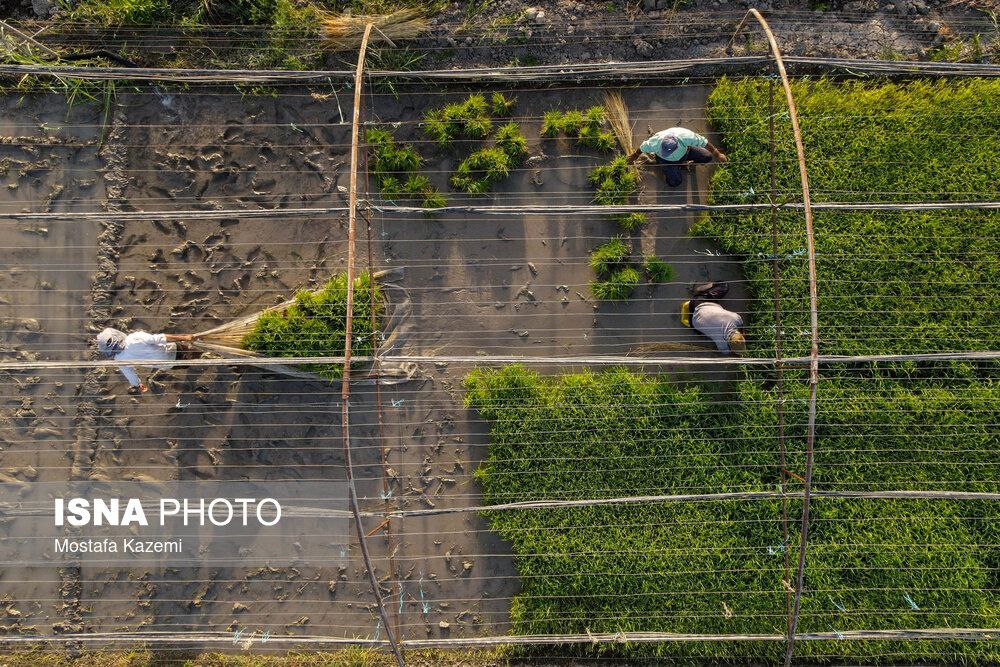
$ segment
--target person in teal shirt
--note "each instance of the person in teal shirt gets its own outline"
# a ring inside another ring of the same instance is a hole
[[[693,163],[709,163],[714,157],[721,163],[727,162],[729,158],[703,136],[683,127],[672,127],[656,133],[645,140],[638,149],[628,156],[627,161],[631,164],[643,154],[651,154],[662,168],[667,184],[672,187],[678,187],[683,181],[681,167]]]

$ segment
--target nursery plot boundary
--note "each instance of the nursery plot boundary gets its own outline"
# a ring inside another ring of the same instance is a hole
[[[0,221],[24,222],[33,221],[87,221],[118,220],[122,221],[185,220],[212,220],[238,218],[287,218],[329,216],[348,212],[349,208],[345,206],[285,209],[279,214],[265,210],[225,209],[221,210],[121,211],[103,213],[85,212],[75,213],[53,212],[22,213],[0,212]],[[786,210],[803,210],[804,204],[797,202],[783,202],[772,205],[765,203],[727,204],[662,204],[640,203],[628,206],[571,205],[477,206],[450,205],[433,210],[443,213],[465,213],[481,215],[570,215],[621,214],[635,212],[722,212]],[[818,202],[812,204],[812,210],[833,211],[891,211],[1000,210],[1000,201],[927,202],[893,203],[871,202]],[[383,213],[427,214],[427,209],[418,207],[377,204],[361,201],[373,211]]]
[[[739,69],[767,68],[773,61],[770,56],[667,60],[646,62],[594,63],[502,68],[430,70],[366,70],[368,79],[430,80],[458,82],[576,81],[583,77],[592,80],[596,77],[606,77],[612,81],[641,80],[658,75],[696,72],[701,75],[715,78],[727,73],[739,73]],[[314,71],[137,68],[110,67],[105,68],[40,65],[20,65],[0,64],[0,74],[69,77],[92,80],[124,80],[193,83],[322,83],[351,81],[354,72],[342,70]],[[907,76],[964,76],[991,77],[1000,76],[1000,65],[976,63],[918,62],[883,60],[866,60],[789,56],[784,59],[786,64],[799,67],[804,71],[793,74],[835,73],[850,76],[877,74]]]

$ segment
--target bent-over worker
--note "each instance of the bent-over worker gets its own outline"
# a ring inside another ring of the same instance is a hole
[[[720,351],[741,355],[745,353],[745,339],[741,331],[743,321],[741,316],[724,308],[718,301],[728,293],[728,285],[724,283],[707,283],[694,288],[694,299],[684,302],[681,306],[681,321],[683,325],[692,327],[713,340]]]
[[[132,360],[139,361],[151,360],[169,362],[175,361],[177,356],[177,342],[189,342],[195,338],[191,335],[152,334],[142,331],[138,331],[128,334],[113,328],[106,328],[97,337],[98,350],[103,356],[120,361]],[[147,392],[148,388],[140,379],[134,367],[123,366],[119,368],[132,387],[138,387],[141,393]],[[153,367],[165,370],[171,368],[169,364]]]
[[[640,147],[627,158],[629,164],[634,163],[641,154],[650,154],[661,167],[667,183],[670,187],[678,187],[683,181],[681,167],[695,163],[707,163],[712,161],[713,157],[721,163],[728,162],[727,156],[710,142],[706,137],[682,127],[672,127],[656,133],[645,140]]]

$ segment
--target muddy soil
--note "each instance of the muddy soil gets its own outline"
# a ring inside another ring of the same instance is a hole
[[[88,357],[90,281],[97,269],[97,226],[72,221],[39,223],[5,220],[0,226],[0,358],[6,361],[81,360]],[[54,95],[0,97],[0,174],[4,186],[0,194],[0,211],[7,213],[101,211],[104,191],[99,154],[101,111],[91,106],[68,107],[63,97]],[[37,371],[0,373],[0,481],[13,484],[67,480],[75,445],[77,410],[84,372],[78,369],[54,369]],[[14,542],[4,539],[0,583],[7,612],[3,628],[14,633],[50,633],[66,620],[61,612],[67,583],[60,570],[39,559],[29,540]]]
[[[343,214],[283,218],[282,208],[344,206],[349,132],[342,113],[350,91],[285,90],[280,97],[250,97],[222,88],[120,93],[109,145],[97,152],[99,122],[77,110],[80,126],[56,131],[63,141],[82,132],[86,145],[33,155],[25,148],[0,146],[20,159],[49,161],[29,190],[9,189],[0,193],[5,210],[76,205],[78,210],[269,210],[267,218],[128,222],[98,242],[99,227],[90,221],[49,226],[47,234],[3,226],[5,258],[22,268],[3,272],[4,355],[9,358],[87,359],[92,329],[106,326],[176,333],[200,331],[271,305],[344,269],[347,224]],[[395,270],[408,315],[393,333],[391,354],[623,355],[640,343],[707,343],[678,324],[677,309],[692,281],[733,280],[730,307],[744,312],[746,304],[735,259],[715,256],[708,241],[687,236],[691,215],[655,215],[631,240],[636,255],[656,254],[673,264],[677,275],[669,285],[641,285],[629,302],[600,305],[589,296],[589,251],[621,232],[610,218],[576,216],[389,215],[375,212],[371,232],[359,229],[359,266]],[[11,379],[5,396],[0,466],[13,479],[214,480],[344,480],[338,384],[299,381],[245,366],[159,370],[149,375],[150,394],[136,397],[118,373],[72,371]],[[0,593],[37,631],[213,630],[233,633],[235,646],[255,634],[316,636],[371,636],[379,633],[357,545],[340,564],[297,563],[293,566],[186,568],[4,568]],[[426,363],[411,370],[411,379],[381,387],[359,381],[351,398],[353,460],[362,507],[416,509],[476,506],[480,495],[472,476],[489,443],[486,425],[464,407],[461,383],[471,364]],[[410,638],[503,633],[518,583],[510,551],[475,513],[391,520],[389,537],[374,519],[365,524],[394,623]],[[610,157],[538,135],[538,123],[523,123],[532,156],[527,166],[488,196],[472,199],[448,192],[451,203],[579,203],[590,199],[587,172]],[[708,89],[700,85],[624,91],[639,135],[675,124],[706,132],[703,108]],[[448,96],[414,95],[403,100],[377,92],[368,103],[372,120],[399,121],[398,138],[421,142],[415,121],[429,105],[443,103]],[[644,172],[642,202],[705,202],[710,167],[688,173],[683,187],[668,192],[655,170]],[[599,93],[552,90],[517,92],[519,117],[600,103]],[[32,99],[3,130],[11,137],[42,135],[38,125],[59,109]],[[428,173],[444,191],[448,174],[469,146],[443,151],[419,142]],[[91,185],[73,184],[69,168],[89,171]],[[112,301],[102,316],[93,305],[105,291]],[[94,408],[85,416],[76,413],[82,397]],[[100,284],[99,260],[114,279]],[[62,195],[38,204],[57,183]],[[117,194],[106,200],[104,182]]]

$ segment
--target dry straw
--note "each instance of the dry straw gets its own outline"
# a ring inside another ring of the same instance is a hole
[[[423,33],[428,27],[427,18],[422,8],[405,8],[385,15],[371,15],[325,14],[322,23],[324,40],[335,49],[353,49],[359,47],[366,25],[370,23],[374,26],[370,38],[374,42],[382,41],[391,43],[396,40],[412,39]]]
[[[633,139],[632,126],[629,119],[629,113],[620,93],[616,92],[607,92],[604,98],[604,106],[607,118],[622,150],[626,155],[632,153],[634,143]]]

